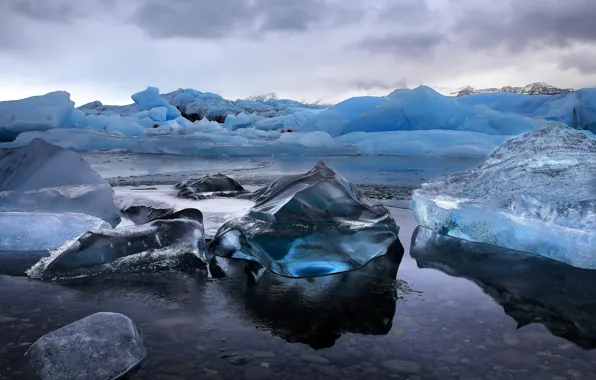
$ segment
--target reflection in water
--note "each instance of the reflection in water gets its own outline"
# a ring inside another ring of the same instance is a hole
[[[547,259],[480,243],[474,243],[454,238],[438,235],[427,229],[419,227],[413,233],[410,253],[420,268],[431,268],[439,270],[451,276],[465,278],[473,282],[502,306],[506,314],[515,319],[520,327],[532,323],[541,323],[554,335],[564,338],[586,349],[596,348],[596,271],[580,269]]]
[[[244,262],[219,259],[220,263],[225,263],[228,277],[220,283],[227,288],[226,293],[239,301],[240,312],[259,327],[270,329],[275,334],[290,342],[298,342],[307,344],[316,349],[332,347],[337,339],[344,333],[355,333],[373,335],[383,335],[390,332],[395,311],[397,295],[396,280],[397,271],[404,253],[402,246],[398,239],[389,249],[388,253],[375,259],[360,270],[321,277],[302,279],[287,278],[265,271],[256,282],[246,280],[253,274],[244,272]]]

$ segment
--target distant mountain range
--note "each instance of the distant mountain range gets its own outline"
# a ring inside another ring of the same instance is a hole
[[[275,100],[279,100],[280,99],[278,95],[276,93],[272,92],[265,94],[255,94],[246,98],[248,100],[260,100],[265,101],[271,99]]]
[[[523,87],[517,87],[507,86],[500,88],[477,89],[467,86],[451,93],[449,95],[458,97],[475,94],[488,93],[503,92],[523,94],[534,95],[554,95],[567,93],[575,91],[572,89],[561,89],[543,82],[536,82]]]

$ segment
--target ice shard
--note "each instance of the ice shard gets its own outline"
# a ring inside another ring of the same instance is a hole
[[[374,258],[384,254],[389,246],[398,239],[399,228],[385,206],[367,198],[351,183],[320,161],[311,171],[303,174],[282,177],[255,193],[255,205],[246,216],[227,222],[219,229],[210,246],[211,252],[221,257],[244,259],[260,263],[273,272],[288,277],[313,277],[343,272],[361,268]]]
[[[185,209],[142,225],[112,229],[104,229],[92,230],[52,251],[50,256],[41,260],[26,273],[31,277],[44,280],[67,279],[110,273],[193,267],[205,263],[206,248],[202,212],[194,209]]]
[[[0,211],[19,211],[70,212],[86,214],[100,218],[115,226],[120,220],[120,213],[114,203],[114,192],[108,183],[96,172],[89,165],[79,154],[48,143],[40,139],[35,139],[23,147],[0,150]]]
[[[413,195],[413,210],[419,224],[441,234],[476,242],[486,243],[551,258],[581,268],[596,269],[596,141],[589,138],[582,132],[565,127],[547,127],[509,140],[476,169],[447,176],[436,181],[424,184]]]
[[[177,189],[177,196],[181,198],[198,200],[207,198],[211,196],[221,196],[232,197],[246,192],[246,190],[235,180],[223,174],[219,173],[214,175],[209,175],[193,180],[189,180],[177,183],[174,187]]]
[[[119,379],[139,368],[146,355],[141,332],[131,319],[122,314],[102,312],[91,315],[43,336],[29,348],[25,355],[29,363],[41,380],[106,380]]]

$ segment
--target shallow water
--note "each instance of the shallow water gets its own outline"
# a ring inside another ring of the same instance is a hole
[[[596,369],[596,298],[596,272],[575,269],[561,264],[509,251],[495,252],[488,247],[434,239],[417,228],[410,210],[390,208],[400,228],[400,239],[405,249],[403,257],[384,257],[371,263],[365,270],[313,280],[282,281],[274,276],[265,276],[253,287],[247,286],[241,269],[231,264],[232,276],[225,279],[208,279],[205,272],[186,273],[172,272],[108,278],[62,285],[29,281],[25,278],[0,276],[0,379],[35,379],[22,358],[29,345],[44,334],[97,311],[121,312],[132,318],[141,327],[149,356],[136,378],[146,380],[215,379],[386,379],[591,379]],[[411,250],[412,237],[417,238]]]

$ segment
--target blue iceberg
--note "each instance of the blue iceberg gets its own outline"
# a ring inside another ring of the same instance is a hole
[[[527,252],[557,260],[579,268],[596,269],[596,141],[588,137],[586,133],[566,127],[548,127],[511,139],[498,149],[479,167],[470,171],[451,175],[430,183],[423,184],[421,188],[415,191],[412,198],[415,217],[419,224],[440,234],[476,242],[492,244],[515,250]]]
[[[253,261],[280,275],[290,277],[314,277],[344,272],[361,268],[374,258],[386,253],[388,247],[398,239],[399,228],[385,207],[367,198],[351,183],[320,161],[311,171],[303,174],[281,177],[254,194],[256,204],[245,217],[226,222],[218,231],[210,246],[210,251],[217,256]]]

